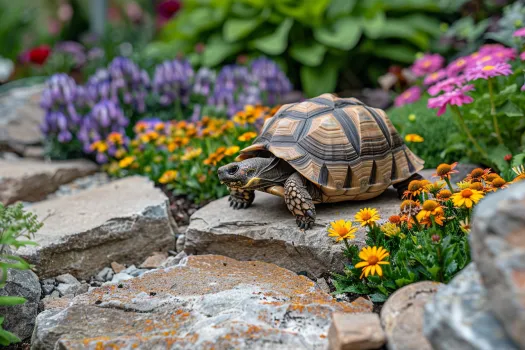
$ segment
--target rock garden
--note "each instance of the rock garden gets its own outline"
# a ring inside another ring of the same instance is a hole
[[[525,349],[525,41],[525,5],[520,1],[368,1],[214,1],[60,1],[24,6],[0,1],[0,11],[13,19],[0,26],[0,110],[0,345],[7,349],[444,349]]]

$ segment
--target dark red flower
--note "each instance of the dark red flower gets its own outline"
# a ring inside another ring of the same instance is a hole
[[[29,53],[29,61],[32,63],[39,65],[43,65],[46,61],[51,52],[51,48],[47,45],[41,45],[30,50]]]
[[[508,154],[504,156],[504,160],[507,161],[511,161],[512,159],[512,154]]]
[[[174,14],[178,12],[181,7],[181,5],[180,1],[176,0],[164,0],[157,5],[157,12],[162,18],[167,19],[171,18]]]

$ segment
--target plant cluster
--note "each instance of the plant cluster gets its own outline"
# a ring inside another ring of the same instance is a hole
[[[258,58],[245,65],[227,65],[217,72],[203,67],[195,72],[188,61],[179,59],[166,61],[154,67],[153,78],[129,58],[118,57],[111,62],[106,69],[100,69],[83,85],[79,85],[69,76],[63,73],[54,75],[48,80],[42,95],[41,107],[47,111],[42,128],[48,142],[48,154],[53,158],[65,158],[85,153],[89,153],[93,142],[106,139],[112,132],[133,137],[132,125],[139,120],[152,116],[166,120],[184,120],[189,119],[193,122],[200,120],[202,116],[231,117],[245,106],[265,103],[276,104],[291,90],[291,83],[274,62],[265,58]],[[105,158],[99,157],[98,161],[103,163]]]
[[[521,164],[525,150],[525,99],[523,83],[523,73],[525,54],[518,55],[518,50],[498,44],[485,44],[477,51],[467,56],[459,57],[445,66],[445,59],[437,54],[426,54],[417,59],[411,67],[412,72],[420,78],[419,84],[410,88],[398,96],[395,101],[396,107],[411,104],[422,99],[427,102],[427,108],[437,109],[437,116],[445,116],[450,127],[454,123],[459,133],[450,133],[444,148],[446,152],[462,152],[472,161],[485,164],[497,169],[508,179],[511,167]],[[514,32],[515,37],[521,39],[525,34],[525,28]],[[448,108],[450,113],[445,115]]]
[[[453,11],[459,6],[454,2],[445,3],[428,0],[411,1],[407,0],[387,1],[383,0],[363,1],[348,0],[294,1],[271,0],[209,1],[190,0],[184,2],[184,6],[174,19],[163,28],[159,42],[151,44],[148,49],[150,55],[162,55],[180,52],[191,54],[190,59],[199,64],[210,67],[230,62],[237,57],[266,55],[280,61],[290,77],[300,83],[306,95],[312,97],[328,91],[335,91],[340,72],[349,85],[375,81],[387,61],[410,63],[418,51],[430,50],[432,41],[440,35],[440,21],[434,17],[436,13]]]
[[[32,236],[42,225],[34,214],[24,212],[22,204],[6,207],[0,204],[0,288],[4,287],[7,279],[8,269],[26,270],[31,267],[25,260],[13,254],[12,249],[17,249],[21,247],[36,244],[30,240]],[[0,345],[6,346],[12,343],[21,341],[16,335],[3,329],[2,325],[4,318],[0,315]],[[2,296],[0,299],[0,306],[11,306],[25,303],[26,299],[15,296]]]
[[[358,229],[352,221],[341,220],[332,222],[328,230],[330,236],[345,243],[344,254],[349,260],[344,269],[344,274],[335,274],[336,293],[369,294],[373,301],[382,302],[394,291],[408,284],[424,280],[428,280],[447,283],[470,262],[470,255],[468,238],[474,206],[488,194],[506,188],[514,182],[525,180],[525,172],[523,166],[514,168],[515,178],[510,183],[489,169],[476,168],[455,187],[451,184],[450,175],[456,172],[455,163],[438,165],[435,176],[440,179],[434,183],[424,179],[411,181],[406,192],[398,215],[391,216],[386,220],[381,220],[380,213],[374,208],[362,208],[355,216],[355,222],[366,228],[366,246],[361,249],[350,243]]]
[[[232,120],[205,117],[195,122],[181,121],[173,121],[165,122],[158,119],[147,119],[137,122],[134,126],[135,137],[129,141],[123,133],[113,132],[105,138],[92,143],[91,148],[96,154],[97,159],[105,163],[105,170],[112,176],[121,177],[133,175],[142,175],[178,194],[187,195],[189,199],[199,203],[227,195],[227,188],[220,185],[216,172],[219,167],[232,161],[239,150],[249,145],[257,135],[256,129],[261,126],[265,119],[275,114],[277,107],[271,109],[267,107],[247,105],[244,110],[237,113]]]

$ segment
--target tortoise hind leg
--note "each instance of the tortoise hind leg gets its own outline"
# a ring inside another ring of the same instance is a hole
[[[230,206],[236,209],[248,208],[253,202],[255,197],[255,191],[251,190],[247,190],[237,189],[230,188],[230,195],[229,199],[230,203]]]
[[[298,173],[293,173],[286,181],[284,187],[285,191],[284,196],[286,204],[291,213],[296,217],[296,223],[300,229],[308,229],[312,227],[316,219],[315,207],[310,194],[305,185],[302,176]]]
[[[393,186],[397,191],[399,199],[403,198],[404,193],[408,188],[409,183],[414,180],[420,180],[424,179],[420,174],[416,173],[415,173],[405,180],[402,181],[393,185]]]

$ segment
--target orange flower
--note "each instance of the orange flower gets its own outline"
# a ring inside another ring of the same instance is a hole
[[[432,226],[432,221],[431,217],[433,217],[435,222],[439,225],[443,227],[444,212],[442,208],[437,201],[431,200],[427,200],[423,203],[421,211],[417,215],[417,220],[422,224],[428,226]]]
[[[471,171],[471,172],[465,179],[465,181],[476,182],[486,179],[487,175],[491,172],[491,169],[487,168],[487,169],[476,168]]]
[[[452,164],[449,164],[451,165],[445,163],[441,164],[437,167],[436,172],[436,173],[432,175],[435,177],[439,177],[442,179],[450,179],[451,174],[459,172],[456,170],[454,170],[458,163],[456,162]]]
[[[245,132],[245,133],[239,136],[238,139],[240,141],[249,141],[254,138],[257,137],[257,133],[253,132]]]

